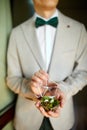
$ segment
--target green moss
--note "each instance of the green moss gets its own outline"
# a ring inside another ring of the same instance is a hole
[[[57,101],[59,100],[57,99],[53,96],[43,96],[41,99],[41,104],[46,111],[48,111],[52,110],[52,111],[56,109],[58,106],[60,102],[61,101]]]

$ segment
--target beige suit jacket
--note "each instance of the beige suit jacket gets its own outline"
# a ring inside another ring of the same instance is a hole
[[[48,72],[51,79],[59,83],[60,88],[66,95],[67,99],[64,107],[61,111],[60,117],[56,118],[50,118],[51,123],[54,129],[55,130],[66,130],[71,128],[74,122],[74,115],[72,97],[74,95],[80,90],[87,84],[87,34],[83,24],[80,23],[65,16],[60,12],[59,13],[59,22],[56,35],[55,44],[53,49],[52,58],[50,62],[49,70]],[[8,68],[7,83],[9,88],[13,91],[18,94],[14,123],[16,130],[38,130],[40,126],[43,119],[43,116],[35,106],[35,101],[29,100],[28,98],[32,99],[34,100],[35,98],[34,94],[32,93],[28,83],[34,73],[40,69],[43,68],[45,69],[45,64],[39,47],[38,42],[36,35],[34,22],[33,17],[32,18],[15,28],[12,31],[9,43],[7,61],[8,59]]]

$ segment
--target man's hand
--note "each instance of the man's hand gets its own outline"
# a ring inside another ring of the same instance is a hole
[[[45,110],[42,106],[40,102],[40,99],[36,104],[36,106],[43,115],[47,117],[56,117],[54,118],[59,117],[61,109],[64,105],[65,103],[65,96],[63,92],[57,87],[59,86],[57,86],[52,83],[50,83],[50,87],[53,89],[49,89],[51,90],[47,92],[46,95],[47,96],[55,96],[60,102],[60,103],[56,110],[52,111],[45,111]],[[51,85],[52,85],[52,86],[51,87]],[[53,87],[53,85],[54,85],[54,86]]]
[[[47,117],[52,117],[56,118],[59,117],[61,108],[59,105],[58,108],[54,111],[45,111],[45,109],[41,106],[41,102],[39,100],[37,103],[36,101],[36,106],[43,115]]]
[[[43,91],[44,91],[43,86],[46,86],[47,83],[49,78],[48,74],[44,71],[43,70],[39,70],[39,71],[35,73],[32,77],[29,85],[30,85],[31,89],[35,95],[39,97],[40,96],[42,95]]]
[[[65,95],[60,89],[58,84],[54,82],[49,82],[48,85],[49,88],[46,94],[44,95],[49,96],[55,96],[60,102],[60,107],[63,107],[65,102],[66,97],[65,96]]]

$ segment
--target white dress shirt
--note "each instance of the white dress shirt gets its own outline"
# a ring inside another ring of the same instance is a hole
[[[46,64],[46,69],[47,71],[49,67],[52,54],[54,43],[55,42],[56,28],[49,25],[46,25],[36,28],[36,32],[38,41],[42,54],[44,61]],[[36,17],[39,17],[45,20],[46,21],[47,21],[52,18],[54,17],[58,17],[58,10],[56,10],[54,14],[53,14],[51,18],[47,19],[44,18],[40,16],[39,16],[36,12],[34,16],[36,20]]]

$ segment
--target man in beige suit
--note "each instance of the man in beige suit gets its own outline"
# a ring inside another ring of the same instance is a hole
[[[71,129],[74,123],[74,115],[72,97],[74,95],[80,90],[87,84],[87,55],[86,57],[87,51],[87,34],[84,25],[62,14],[56,7],[58,0],[33,0],[35,9],[35,13],[33,17],[17,27],[13,29],[10,39],[9,44],[7,61],[8,59],[8,68],[7,83],[9,88],[14,92],[18,94],[18,98],[17,101],[15,114],[14,125],[16,130],[59,130],[67,130]],[[39,100],[37,100],[39,95],[43,94],[43,87],[50,83],[51,81],[55,81],[57,84],[57,90],[55,94],[60,98],[61,102],[59,106],[56,111],[52,111],[46,112],[40,104]],[[64,100],[66,96],[66,101]]]

